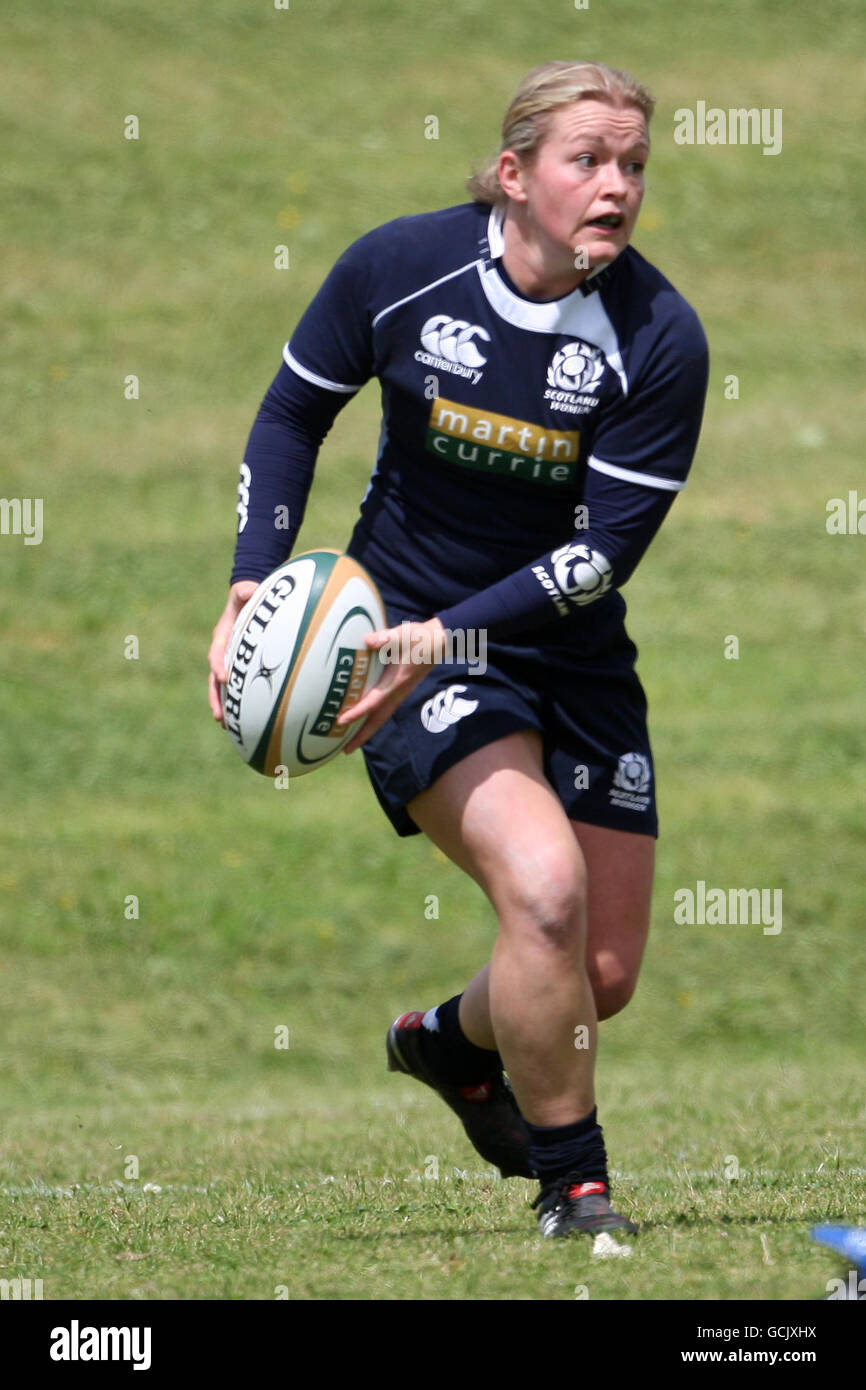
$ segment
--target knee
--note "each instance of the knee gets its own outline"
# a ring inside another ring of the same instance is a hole
[[[636,969],[631,971],[617,963],[601,969],[590,965],[588,971],[595,1000],[598,1020],[602,1021],[615,1015],[625,1008],[635,993],[638,973]]]
[[[546,855],[527,861],[518,877],[513,874],[503,886],[498,906],[501,928],[516,931],[536,944],[569,954],[583,946],[586,926],[586,892],[585,877],[581,864],[568,854]]]

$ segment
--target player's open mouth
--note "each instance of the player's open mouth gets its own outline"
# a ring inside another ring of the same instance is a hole
[[[621,214],[609,214],[592,220],[586,224],[589,226],[598,227],[606,230],[617,229],[623,224],[624,219]]]

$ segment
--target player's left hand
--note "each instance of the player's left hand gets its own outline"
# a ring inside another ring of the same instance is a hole
[[[368,648],[378,651],[387,648],[387,668],[380,682],[349,710],[340,715],[336,721],[338,726],[346,726],[367,715],[366,722],[345,747],[344,752],[351,753],[364,744],[391,716],[402,701],[424,678],[443,655],[445,629],[437,617],[424,622],[405,622],[395,627],[368,634],[365,640]]]

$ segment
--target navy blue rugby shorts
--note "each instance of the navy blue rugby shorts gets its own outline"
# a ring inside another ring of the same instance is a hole
[[[420,833],[405,807],[456,763],[489,743],[520,730],[536,729],[543,740],[543,769],[570,819],[653,836],[658,835],[653,762],[647,727],[647,701],[634,667],[637,652],[621,620],[587,651],[572,650],[559,633],[546,645],[542,633],[533,634],[531,645],[488,642],[485,654],[468,648],[465,663],[447,662],[436,666],[363,747],[368,774],[383,809],[400,837]],[[388,622],[395,624],[418,615],[388,602]]]

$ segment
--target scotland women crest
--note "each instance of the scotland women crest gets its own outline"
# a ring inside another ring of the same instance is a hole
[[[547,383],[551,389],[575,393],[586,393],[596,390],[604,371],[605,359],[602,350],[578,339],[558,350],[550,362],[547,373]]]

